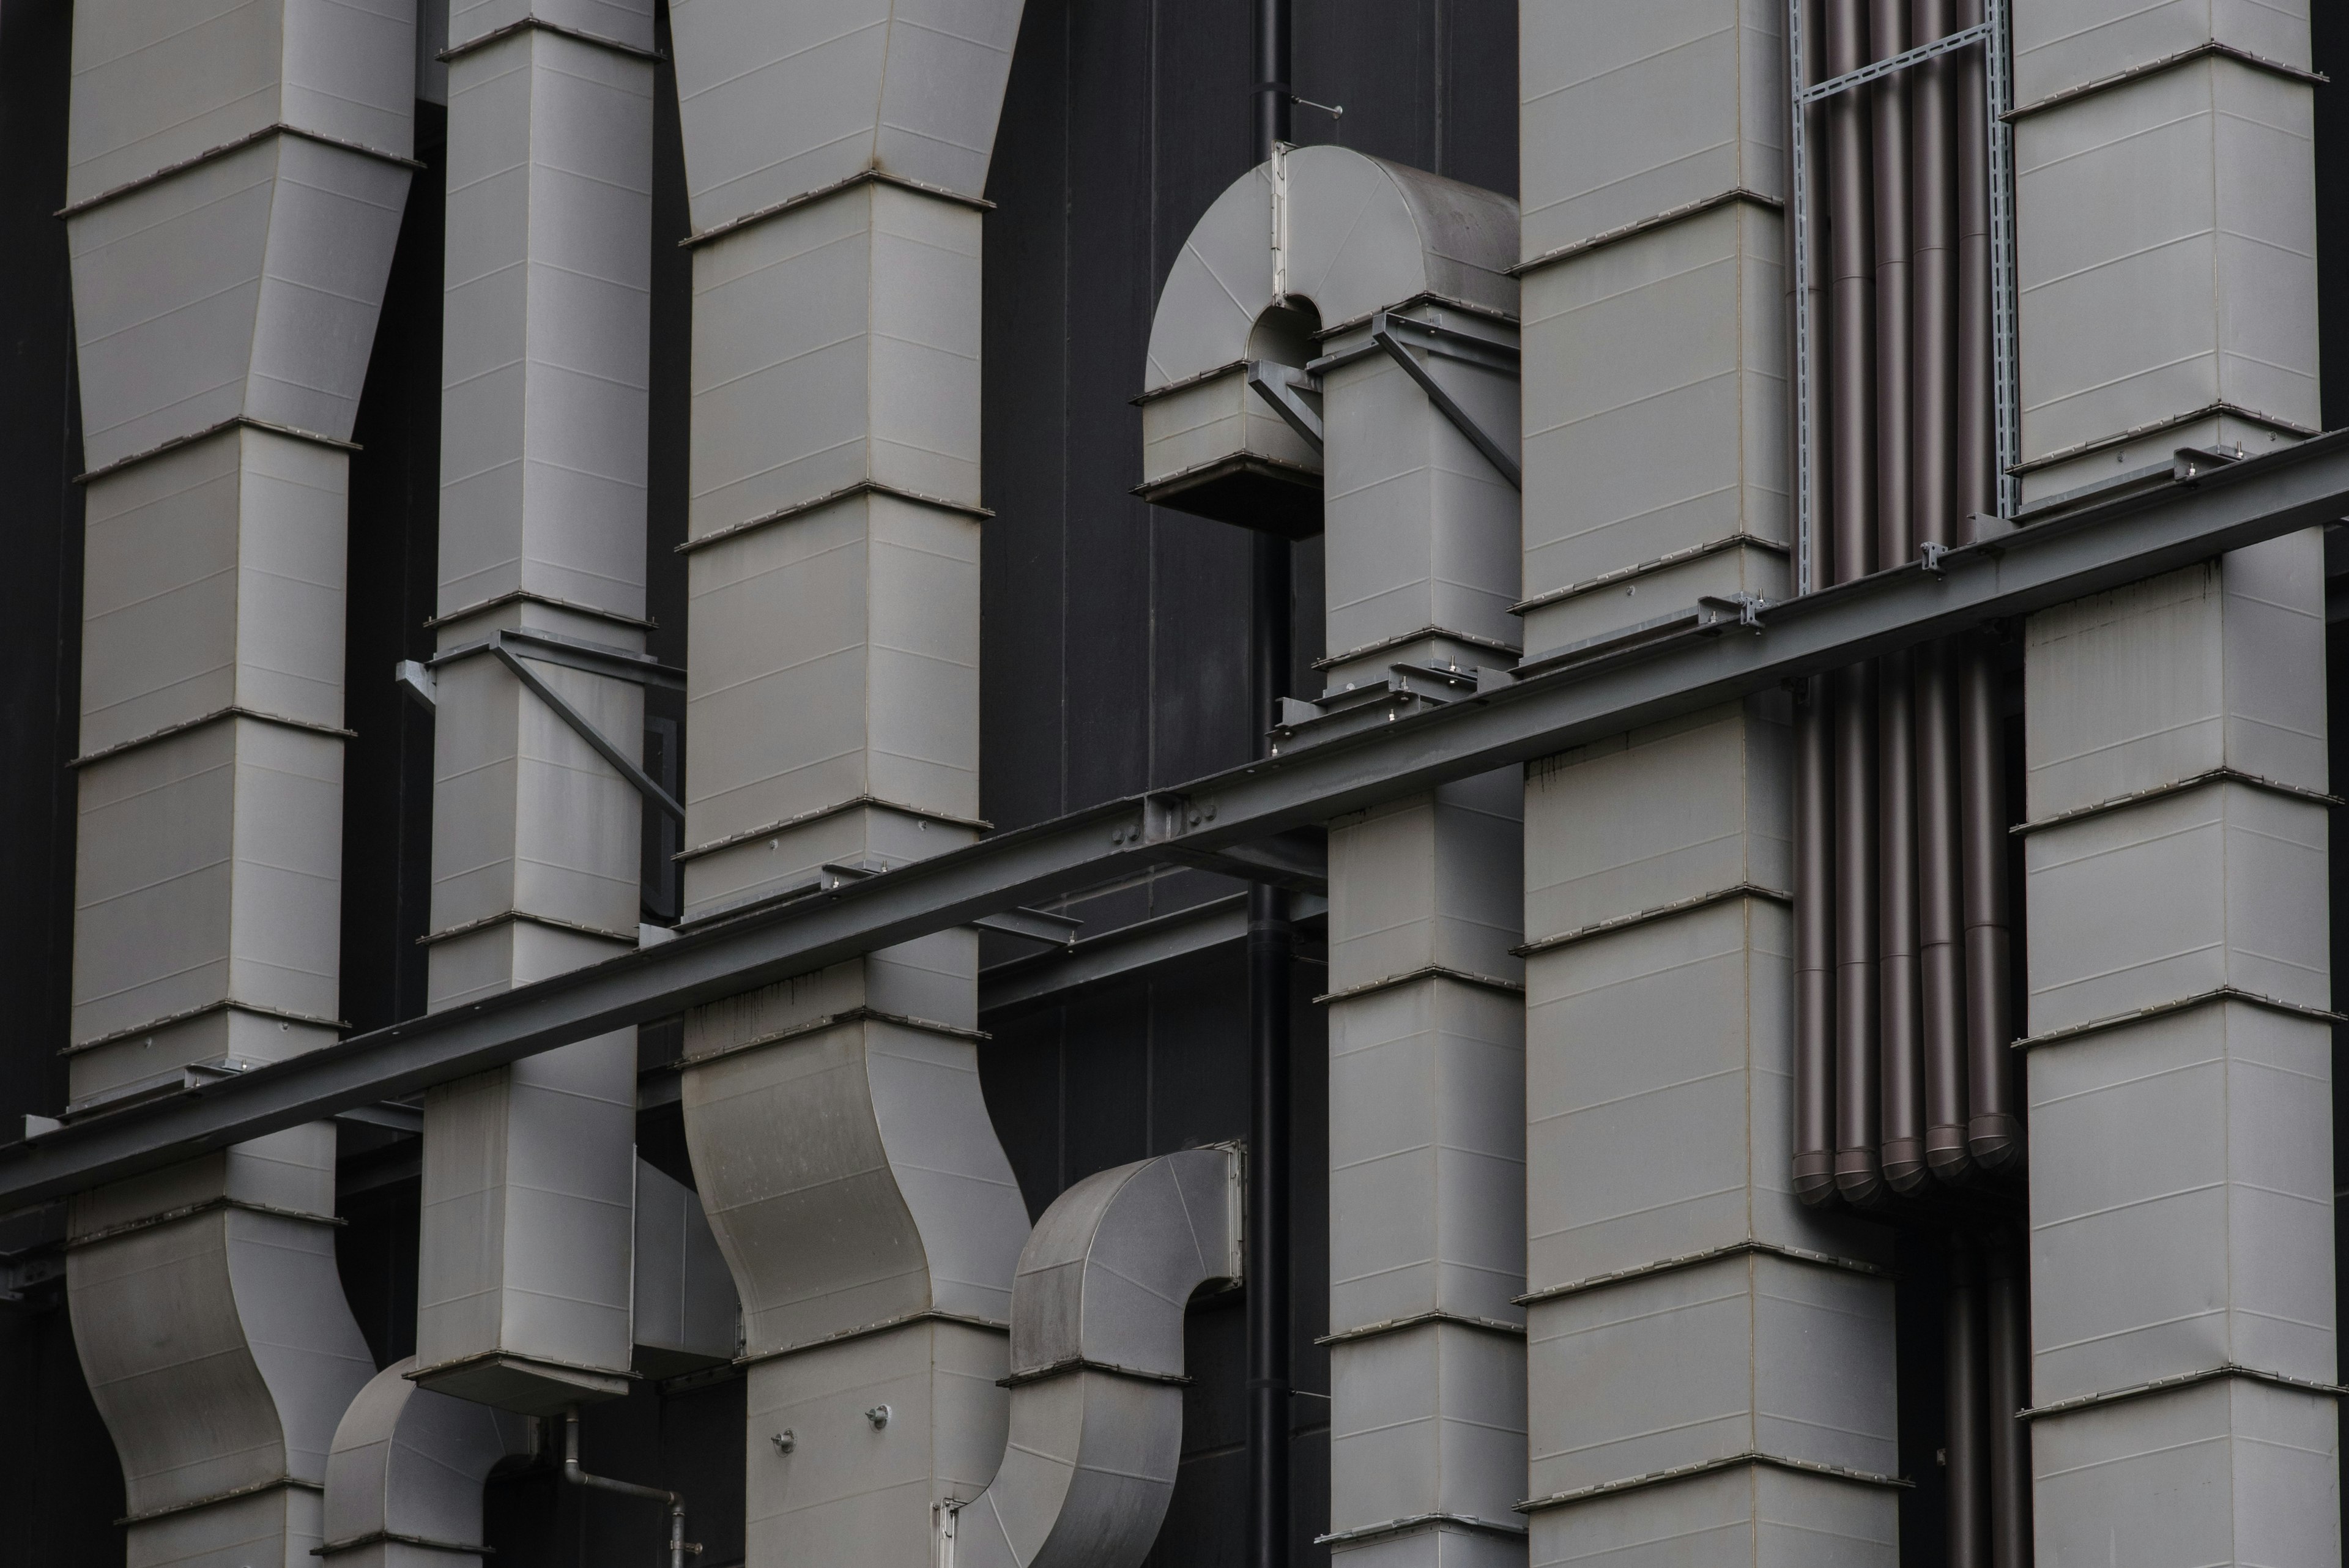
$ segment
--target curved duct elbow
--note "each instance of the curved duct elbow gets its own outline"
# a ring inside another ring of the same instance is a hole
[[[1170,272],[1154,318],[1143,394],[1145,499],[1223,521],[1299,535],[1319,531],[1321,461],[1318,447],[1249,385],[1248,366],[1262,358],[1299,371],[1311,353],[1299,343],[1294,360],[1263,327],[1276,313],[1309,304],[1318,311],[1323,337],[1386,309],[1425,301],[1512,322],[1517,309],[1518,205],[1506,196],[1334,146],[1288,149],[1229,186],[1196,223]]]
[[[979,1496],[949,1513],[946,1568],[1131,1568],[1147,1554],[1163,1520],[1180,1455],[1184,1309],[1201,1284],[1240,1278],[1240,1158],[1232,1148],[1206,1148],[1168,1155],[1097,1173],[1063,1192],[1040,1221],[1020,1257],[1013,1299],[1010,1433],[999,1474]]]
[[[412,1355],[382,1370],[357,1393],[336,1429],[326,1472],[325,1542],[320,1553],[336,1568],[362,1568],[399,1561],[391,1549],[403,1546],[462,1555],[482,1553],[482,1485],[503,1457],[526,1451],[529,1433],[525,1417],[419,1387],[407,1377],[416,1365]]]

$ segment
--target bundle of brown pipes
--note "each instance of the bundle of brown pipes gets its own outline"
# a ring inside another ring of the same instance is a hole
[[[2027,1403],[2025,1262],[2006,1216],[2018,1207],[2024,1148],[2012,1054],[2002,703],[1995,645],[1976,633],[1814,679],[1795,701],[1796,1118],[1793,1179],[1802,1200],[1950,1224],[1951,1255],[1945,1299],[1950,1562],[1957,1568],[2029,1562],[2029,1471],[2018,1408]],[[1814,578],[1819,586],[1850,581],[1974,538],[1978,518],[1996,516],[1989,149],[1984,49],[1966,47],[1801,109],[1815,149],[1806,299],[1816,365]],[[1981,23],[1983,0],[1806,0],[1806,81],[1826,81]]]

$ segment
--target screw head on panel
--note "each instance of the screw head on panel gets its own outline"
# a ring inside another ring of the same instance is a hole
[[[888,1425],[892,1413],[891,1407],[885,1403],[874,1407],[864,1412],[865,1417],[875,1431],[881,1430]]]
[[[788,1455],[793,1452],[796,1447],[796,1438],[794,1430],[787,1428],[771,1436],[771,1440],[779,1455]]]

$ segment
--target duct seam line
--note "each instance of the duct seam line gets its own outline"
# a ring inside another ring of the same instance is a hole
[[[433,57],[443,65],[524,32],[540,31],[635,59],[663,64],[667,58],[657,50],[646,48],[594,33],[532,16],[506,24],[473,38],[450,46]]]
[[[983,819],[960,817],[869,794],[859,795],[686,848],[671,857],[679,864],[762,837],[769,837],[838,815],[866,806],[894,812],[915,819],[988,832],[994,825]],[[698,925],[741,913],[756,906],[788,900],[821,887],[813,883],[712,909],[689,923]]]
[[[2216,418],[2230,417],[2306,440],[2323,432],[2314,428],[2222,400],[2106,435],[2094,438],[2044,454],[2018,461],[2005,471],[2012,475],[2022,475],[2107,449],[2131,444],[2167,431]]]
[[[386,1531],[377,1531],[361,1535],[327,1542],[311,1549],[310,1556],[324,1558],[377,1544],[403,1545],[427,1551],[479,1557],[489,1554],[491,1549],[483,1545],[447,1542],[419,1536]]]
[[[1753,534],[1739,533],[1690,545],[1647,561],[1599,574],[1527,598],[1510,606],[1508,613],[1519,615],[1653,574],[1695,560],[1733,549],[1751,548],[1783,556],[1791,556],[1791,546],[1785,542]]]
[[[963,1314],[931,1309],[918,1311],[772,1349],[737,1356],[731,1364],[737,1367],[747,1367],[859,1339],[872,1337],[926,1322],[943,1322],[1009,1335],[1011,1327],[1008,1323]]]
[[[633,950],[638,943],[638,934],[609,929],[585,923],[525,910],[511,909],[487,915],[413,939],[415,946],[430,946],[502,924],[512,922],[530,923],[618,942]]]
[[[233,1011],[287,1023],[295,1023],[342,1031],[350,1027],[346,1021],[302,1013],[229,998],[208,1002],[88,1039],[74,1042],[57,1051],[59,1056],[71,1056],[221,1011]]]
[[[1526,958],[1625,929],[1731,901],[1748,898],[1791,906],[1794,900],[1793,893],[1752,883],[1741,883],[1630,913],[1609,918],[1510,949],[1513,956]]]
[[[51,216],[60,220],[74,218],[133,192],[165,181],[191,169],[278,135],[291,136],[413,171],[422,170],[426,165],[412,158],[281,121],[272,123],[55,211]]]
[[[1488,649],[1515,658],[1522,656],[1522,648],[1501,640],[1432,625],[1392,636],[1350,649],[1328,655],[1314,660],[1311,669],[1324,670],[1380,652],[1431,639],[1439,639]]]
[[[1509,267],[1508,275],[1521,279],[1527,275],[1727,205],[1742,203],[1781,213],[1785,204],[1779,198],[1745,187],[1735,187],[1682,204],[1550,250]]]
[[[338,1228],[349,1223],[341,1217],[279,1207],[222,1195],[80,1235],[67,1237],[61,1245],[68,1251],[216,1210],[235,1210]]]
[[[554,1369],[564,1373],[587,1375],[600,1381],[629,1383],[641,1382],[643,1375],[631,1370],[623,1371],[567,1361],[554,1357],[528,1355],[502,1349],[492,1349],[463,1355],[426,1366],[417,1366],[400,1375],[405,1380],[423,1386],[427,1379],[442,1378],[452,1372],[479,1364],[499,1363]]]
[[[1344,1545],[1427,1531],[1455,1529],[1521,1539],[1529,1534],[1529,1527],[1510,1521],[1489,1521],[1475,1515],[1432,1511],[1314,1537],[1314,1545]]]
[[[2225,58],[2261,72],[2312,86],[2330,85],[2326,75],[2300,67],[2213,39],[2111,75],[2054,92],[2030,103],[2008,109],[2001,118],[2010,123],[2205,57]]]
[[[1522,1339],[1527,1332],[1523,1323],[1481,1317],[1438,1309],[1393,1319],[1383,1320],[1332,1332],[1314,1339],[1313,1344],[1321,1346],[1352,1343],[1433,1324],[1450,1324]],[[1372,1526],[1370,1530],[1385,1530],[1390,1526]]]
[[[966,504],[868,479],[687,540],[672,547],[673,553],[689,555],[751,532],[797,518],[859,495],[876,494],[984,522],[996,515],[991,508]]]
[[[1567,1507],[1595,1499],[1661,1485],[1745,1466],[1764,1466],[1798,1473],[1847,1481],[1874,1488],[1911,1490],[1915,1483],[1905,1478],[1860,1470],[1751,1449],[1668,1469],[1595,1484],[1519,1502],[1515,1511],[1527,1514]]]
[[[324,1493],[324,1483],[289,1476],[252,1483],[188,1501],[166,1505],[118,1518],[113,1522],[118,1528],[182,1513],[278,1490],[300,1490]]]
[[[347,729],[233,704],[199,716],[170,724],[150,732],[72,758],[67,765],[77,769],[229,719],[240,718],[344,740],[354,738],[355,732]]]
[[[2011,1047],[2021,1050],[2066,1044],[2085,1036],[2219,1003],[2235,1002],[2330,1025],[2349,1023],[2349,1015],[2303,1003],[2297,1003],[2230,986],[2223,986],[2178,999],[2152,1004],[2127,1012],[2012,1041]]]
[[[895,1013],[859,1005],[746,1040],[681,1056],[667,1065],[678,1071],[820,1033],[843,1024],[866,1021],[885,1023],[926,1033],[975,1042],[985,1042],[993,1039],[988,1032]]]
[[[1523,981],[1453,969],[1443,965],[1430,965],[1315,996],[1311,1000],[1316,1004],[1338,1002],[1431,979],[1444,979],[1467,985],[1520,996],[1526,992]]]
[[[1549,1286],[1513,1298],[1513,1304],[1529,1306],[1547,1303],[1620,1283],[1692,1268],[1725,1259],[1751,1255],[1767,1255],[1788,1261],[1876,1278],[1893,1279],[1893,1271],[1874,1263],[1754,1239]]]
[[[678,248],[695,249],[854,188],[868,184],[886,184],[980,212],[993,211],[996,205],[991,201],[881,170],[867,168],[826,185],[807,191],[688,235],[676,242]]]
[[[2325,807],[2344,805],[2341,796],[2224,766],[2064,811],[2044,818],[2012,826],[2008,831],[2014,836],[2027,835],[2149,802],[2220,784],[2233,784]]]
[[[657,621],[524,589],[515,589],[431,618],[421,623],[424,629],[435,629],[516,603],[534,604],[598,618],[640,630],[658,629]]]
[[[347,452],[357,452],[365,450],[357,442],[295,427],[241,414],[169,440],[74,476],[72,483],[84,484],[237,428],[252,429]]]
[[[1171,1374],[1079,1356],[1065,1358],[1037,1368],[1016,1371],[994,1381],[996,1386],[1009,1389],[1055,1378],[1074,1372],[1091,1372],[1153,1384],[1184,1386],[1195,1386],[1196,1379],[1180,1373]]]
[[[2335,1397],[2349,1394],[2349,1386],[2293,1377],[2281,1373],[2225,1362],[2210,1367],[2112,1390],[2088,1394],[2037,1407],[2024,1407],[2014,1412],[2018,1419],[2031,1420],[2064,1416],[2224,1379],[2250,1381],[2320,1397]]]

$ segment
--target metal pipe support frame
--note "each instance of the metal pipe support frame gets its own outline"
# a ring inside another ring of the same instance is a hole
[[[564,1443],[561,1473],[566,1484],[660,1502],[667,1508],[669,1519],[668,1553],[670,1568],[685,1568],[687,1555],[698,1555],[704,1548],[684,1540],[685,1503],[680,1493],[591,1474],[582,1469],[578,1457],[578,1413],[575,1405],[564,1412]]]

